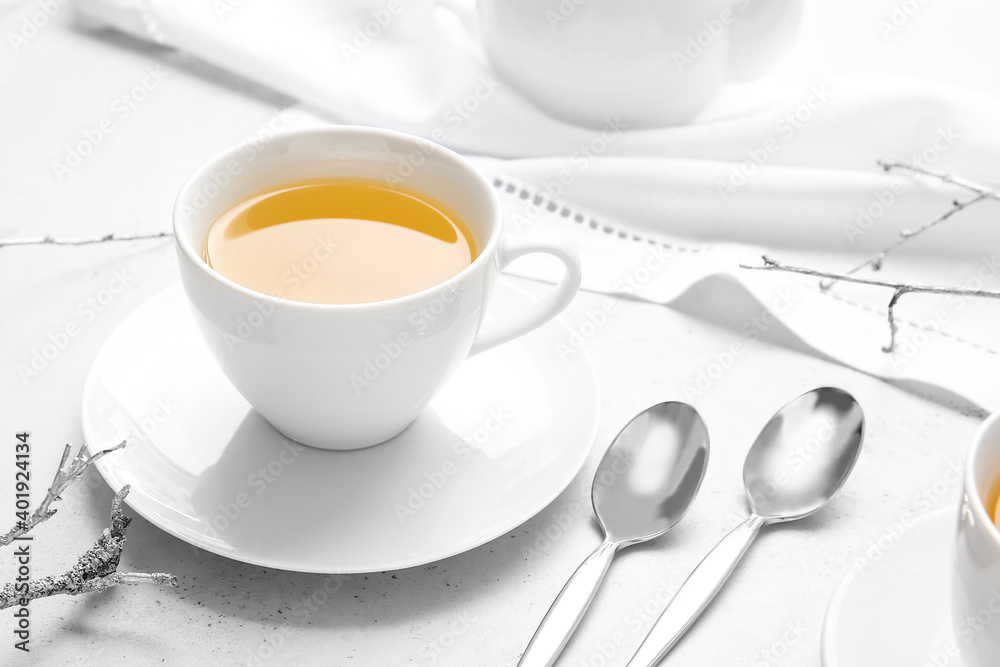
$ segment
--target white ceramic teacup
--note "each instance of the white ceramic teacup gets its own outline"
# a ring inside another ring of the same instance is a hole
[[[962,501],[959,510],[952,576],[952,617],[957,642],[965,667],[995,667],[1000,664],[1000,531],[991,520],[987,507],[996,503],[997,482],[1000,477],[1000,412],[990,416],[979,429],[966,463]]]
[[[416,418],[439,387],[466,357],[517,337],[551,319],[571,301],[580,284],[580,263],[575,249],[558,239],[539,236],[504,239],[501,205],[492,184],[464,158],[432,142],[398,132],[370,128],[341,126],[280,134],[267,143],[233,147],[204,164],[182,187],[174,209],[174,229],[182,282],[205,341],[227,377],[255,409],[283,434],[304,444],[327,449],[355,449],[383,442],[400,433]],[[202,259],[208,228],[225,210],[255,194],[301,179],[348,176],[400,182],[448,204],[466,223],[479,252],[470,265],[444,283],[421,292],[389,300],[351,305],[306,303],[251,291],[215,271]],[[512,260],[527,253],[548,253],[564,263],[565,275],[553,291],[521,313],[479,330],[499,272]]]
[[[601,127],[612,117],[629,128],[666,126],[686,122],[709,104],[724,83],[753,80],[767,74],[794,43],[803,10],[801,0],[519,0],[477,0],[484,50],[503,79],[552,116],[584,126]]]

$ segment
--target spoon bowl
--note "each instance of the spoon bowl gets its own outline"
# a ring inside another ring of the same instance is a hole
[[[696,496],[707,468],[709,445],[707,428],[695,408],[683,403],[667,402],[652,406],[635,417],[621,430],[603,456],[596,472],[592,492],[592,502],[606,538],[571,576],[547,612],[518,663],[520,667],[549,667],[555,662],[586,612],[618,549],[655,538],[666,532],[684,516]]]
[[[859,454],[864,432],[864,418],[859,404],[845,391],[831,387],[824,387],[806,393],[788,403],[768,422],[751,447],[743,466],[743,478],[751,508],[754,514],[772,521],[788,521],[803,518],[816,512],[835,496],[851,472]]]
[[[592,495],[594,510],[608,538],[624,545],[651,540],[662,535],[683,517],[697,493],[707,467],[709,444],[707,428],[697,411],[688,404],[677,402],[666,402],[655,405],[636,416],[622,429],[603,457],[596,472]]]

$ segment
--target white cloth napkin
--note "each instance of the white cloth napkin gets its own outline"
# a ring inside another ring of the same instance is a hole
[[[781,260],[840,272],[894,240],[899,231],[930,220],[967,192],[935,181],[882,171],[874,163],[880,158],[911,160],[988,184],[1000,182],[1000,101],[978,93],[911,80],[865,75],[819,81],[799,87],[730,86],[692,124],[634,131],[611,120],[600,132],[549,118],[495,75],[480,48],[471,1],[413,0],[364,41],[356,38],[386,4],[375,1],[332,4],[313,0],[255,3],[238,0],[77,0],[83,15],[138,36],[172,46],[300,99],[314,113],[299,116],[305,124],[332,122],[378,125],[426,136],[472,156],[503,190],[512,232],[549,227],[571,235],[585,256],[585,287],[669,304],[734,328],[734,344],[750,338],[783,336],[832,359],[887,379],[938,386],[990,409],[1000,408],[1000,309],[994,301],[908,295],[899,304],[900,342],[894,355],[880,352],[889,332],[884,317],[889,291],[843,285],[821,293],[815,279],[742,270],[738,263],[759,263],[760,246]],[[995,230],[999,201],[985,201],[968,209],[889,259],[877,278],[1000,289],[995,254],[1000,230]],[[518,272],[549,279],[547,264],[518,264]],[[733,352],[722,349],[720,367]]]

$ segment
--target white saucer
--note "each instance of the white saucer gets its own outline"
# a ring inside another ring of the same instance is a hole
[[[416,566],[458,554],[504,534],[545,508],[570,482],[584,463],[596,431],[599,401],[595,374],[585,352],[568,346],[568,327],[555,320],[526,336],[466,361],[418,420],[395,440],[350,453],[319,450],[288,442],[246,403],[216,366],[197,331],[180,285],[158,294],[123,321],[98,354],[83,391],[83,432],[92,452],[128,439],[130,445],[98,462],[97,468],[114,490],[130,483],[129,505],[153,524],[198,547],[244,562],[288,570],[331,573],[373,572]],[[532,299],[502,282],[497,285],[489,313],[495,317],[523,308]]]
[[[957,508],[952,507],[936,511],[916,521],[888,545],[880,557],[861,567],[856,565],[843,580],[828,606],[822,633],[822,663],[824,667],[884,667],[888,665],[961,667],[951,622],[950,564],[957,520]]]

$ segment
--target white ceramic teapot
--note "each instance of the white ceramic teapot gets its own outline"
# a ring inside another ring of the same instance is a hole
[[[765,75],[794,42],[802,12],[802,0],[477,0],[484,47],[499,74],[513,87],[552,116],[584,126],[601,127],[608,118],[618,117],[629,128],[671,125],[685,122],[702,110],[726,81],[747,81]]]

